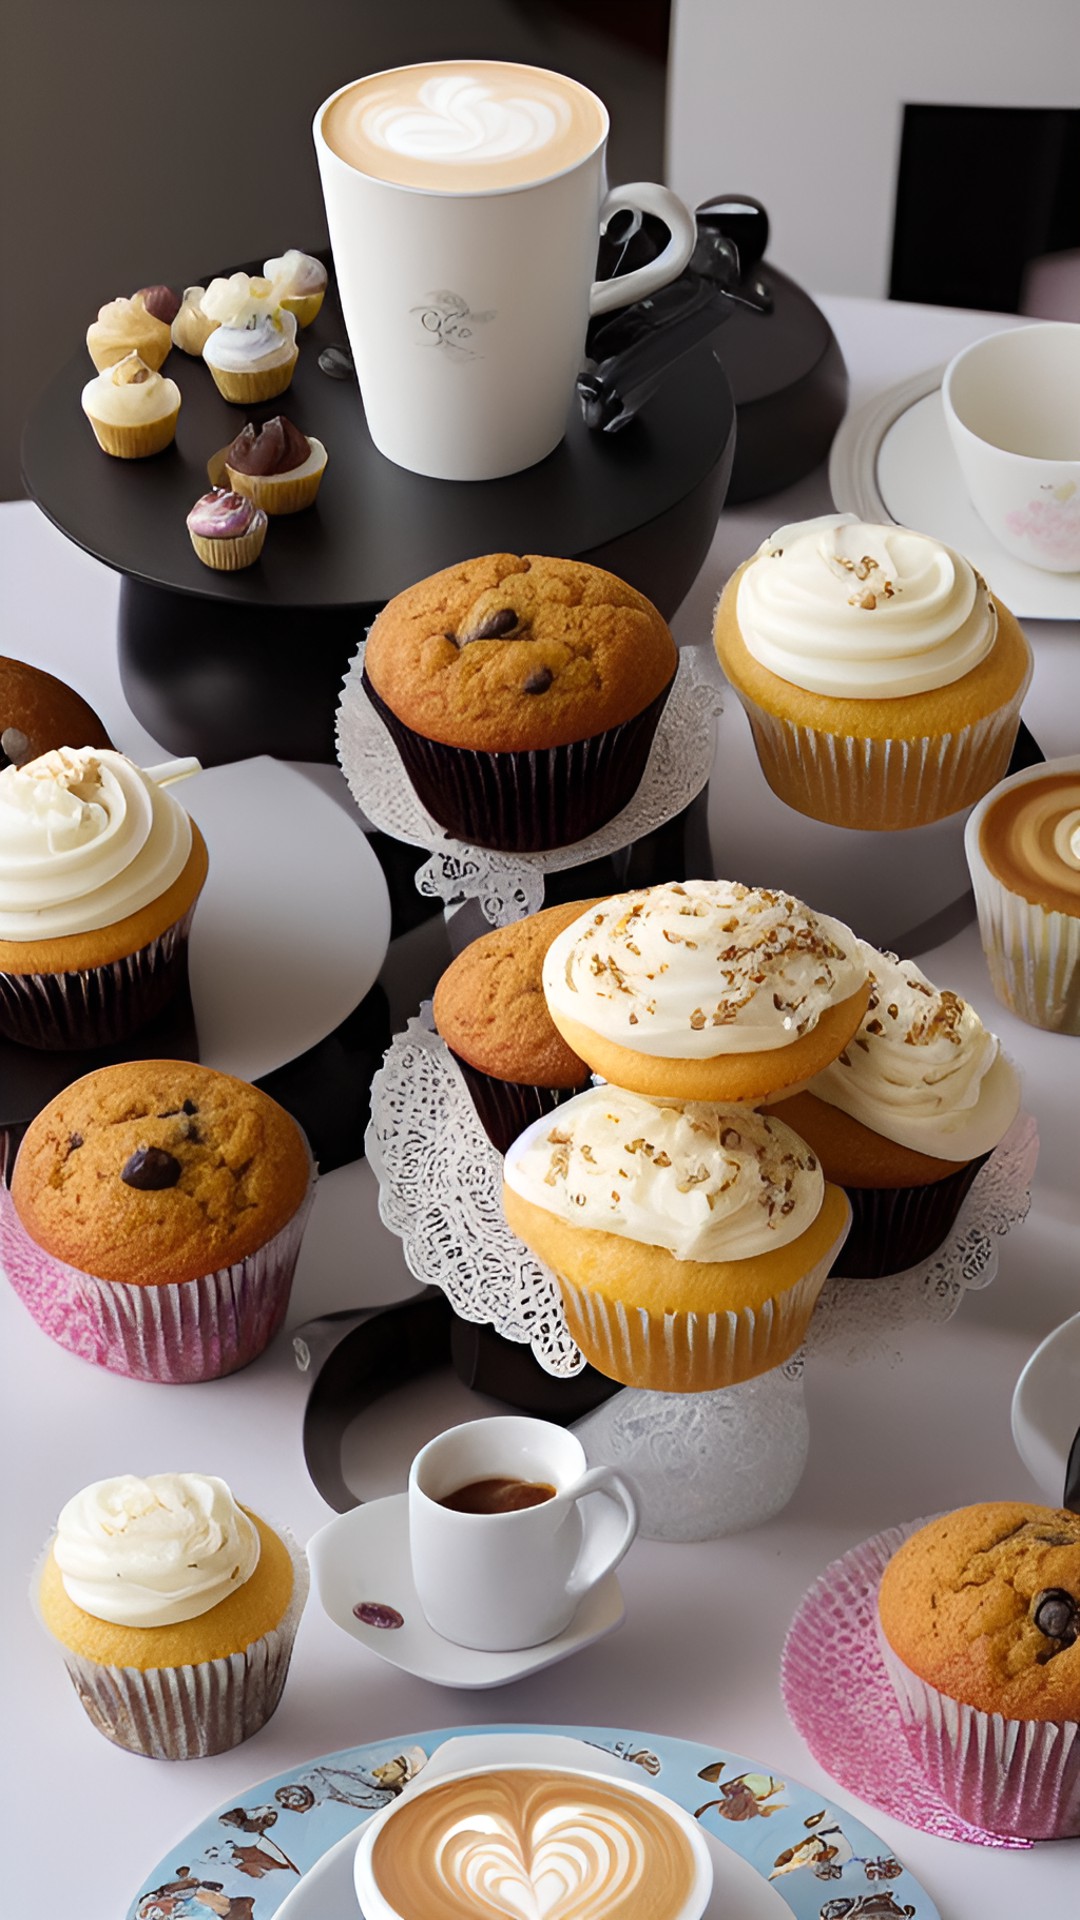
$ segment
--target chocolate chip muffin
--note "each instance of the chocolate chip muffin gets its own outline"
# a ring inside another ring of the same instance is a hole
[[[882,1578],[878,1606],[884,1658],[900,1703],[908,1739],[945,1801],[975,1825],[1032,1838],[1080,1835],[1080,1514],[1017,1502],[989,1502],[946,1514],[918,1530],[896,1551]]]
[[[66,746],[110,747],[112,743],[99,716],[76,691],[57,678],[32,664],[0,655],[0,770],[9,765],[21,766],[54,749]]]
[[[589,1084],[591,1070],[562,1037],[551,1018],[542,987],[543,960],[552,939],[597,901],[578,901],[554,906],[481,936],[459,954],[439,980],[432,1005],[436,1027],[458,1062],[482,1123],[494,1146],[502,1153],[528,1125]]]
[[[60,1343],[114,1370],[150,1379],[194,1380],[234,1371],[263,1349],[283,1318],[312,1188],[312,1162],[305,1138],[291,1116],[258,1088],[194,1063],[149,1060],[104,1067],[67,1087],[30,1124],[16,1160],[8,1212],[0,1224],[1,1261],[34,1317]]]
[[[492,553],[435,574],[391,600],[370,629],[364,665],[364,688],[387,726],[421,802],[446,831],[467,842],[515,851],[540,850],[582,839],[623,809],[640,783],[678,660],[676,646],[664,619],[644,596],[614,576],[580,561]]]

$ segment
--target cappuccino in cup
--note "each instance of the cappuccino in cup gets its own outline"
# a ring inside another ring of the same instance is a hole
[[[446,61],[370,75],[339,89],[315,115],[314,136],[341,304],[371,438],[382,453],[406,469],[444,480],[494,479],[530,467],[556,448],[565,431],[590,316],[643,299],[683,271],[697,241],[694,217],[666,187],[642,182],[607,192],[603,168],[609,117],[601,101],[578,82],[536,67],[489,61]],[[656,214],[672,236],[657,260],[616,279],[593,282],[599,237],[609,218],[622,209]]]
[[[375,179],[425,192],[464,193],[506,191],[534,184],[576,166],[605,142],[608,119],[598,99],[582,85],[557,74],[514,64],[480,61],[473,63],[433,63],[363,78],[334,98],[322,121],[322,135],[329,147],[350,166]]]

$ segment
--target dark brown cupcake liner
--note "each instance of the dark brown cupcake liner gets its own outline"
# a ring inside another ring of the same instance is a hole
[[[450,836],[470,844],[511,852],[539,852],[575,843],[591,835],[629,804],[643,777],[656,731],[675,677],[643,711],[622,724],[576,742],[543,750],[497,753],[454,747],[429,739],[406,726],[378,695],[365,671],[361,682],[371,705],[388,730],[410,782],[425,809]]]
[[[591,1085],[591,1076],[587,1075],[581,1083],[571,1088],[555,1088],[526,1083],[502,1081],[475,1068],[450,1049],[451,1054],[462,1075],[484,1130],[495,1148],[503,1154],[527,1127]]]
[[[845,1188],[853,1210],[852,1228],[832,1270],[832,1277],[873,1279],[886,1277],[912,1268],[931,1256],[946,1240],[976,1175],[989,1157],[989,1152],[974,1159],[940,1181],[920,1186],[893,1188]]]
[[[0,1035],[22,1045],[51,1051],[112,1045],[126,1039],[156,1016],[187,981],[188,936],[197,902],[193,902],[184,917],[132,954],[100,967],[65,973],[0,973]]]

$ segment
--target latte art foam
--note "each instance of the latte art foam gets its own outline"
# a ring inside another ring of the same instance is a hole
[[[690,1843],[675,1819],[653,1801],[610,1782],[564,1773],[515,1768],[446,1781],[402,1802],[377,1835],[371,1868],[380,1890],[396,1911],[412,1920],[673,1920],[683,1912],[695,1879],[696,1864]]]
[[[355,169],[387,182],[429,191],[470,192],[521,186],[558,174],[592,153],[605,137],[607,116],[596,97],[573,81],[541,69],[495,62],[451,62],[406,68],[359,81],[331,103],[323,117],[322,132],[330,148]]]
[[[1054,772],[1004,789],[988,808],[982,821],[979,844],[987,866],[1005,886],[1031,903],[1076,916],[1080,914],[1080,771]]]

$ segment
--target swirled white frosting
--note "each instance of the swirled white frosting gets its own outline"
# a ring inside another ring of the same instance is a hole
[[[848,516],[829,516],[783,527],[764,542],[740,579],[736,603],[739,628],[748,651],[761,665],[785,681],[809,691],[833,697],[890,698],[927,692],[955,681],[976,667],[993,646],[997,630],[996,610],[984,582],[963,557],[930,537],[897,527],[869,524]]]
[[[503,1167],[507,1185],[522,1198],[578,1226],[616,1234],[668,1250],[677,1259],[704,1262],[749,1258],[794,1240],[811,1225],[821,1208],[825,1182],[814,1153],[784,1122],[744,1106],[661,1102],[607,1085],[589,1088],[531,1126],[510,1148]]]
[[[327,270],[316,258],[298,249],[288,249],[284,255],[267,260],[264,264],[264,276],[271,282],[275,298],[309,294],[325,288],[328,278]]]
[[[191,822],[185,810],[156,780],[198,771],[198,762],[189,759],[146,772],[114,750],[65,747],[0,772],[0,940],[23,941],[57,938],[110,926],[159,897],[179,877],[191,853]]]
[[[129,1474],[91,1484],[66,1504],[59,1517],[53,1551],[67,1595],[74,1604],[100,1620],[127,1627],[162,1627],[192,1619],[214,1608],[249,1579],[259,1561],[259,1534],[222,1480],[194,1473],[167,1473],[140,1478]]]
[[[87,415],[113,426],[145,424],[162,418],[178,409],[181,403],[181,393],[177,383],[148,367],[137,353],[131,353],[88,382],[82,390],[81,404]]]
[[[934,987],[915,964],[860,943],[872,980],[871,1000],[859,1031],[840,1056],[811,1081],[809,1090],[887,1139],[938,1158],[966,1162],[997,1146],[1019,1110],[1020,1090],[1017,1072],[972,1007],[954,993]]]
[[[295,314],[276,306],[272,311],[253,310],[245,321],[223,322],[208,336],[203,346],[202,355],[207,364],[228,372],[244,372],[259,368],[269,368],[291,357],[294,350],[297,327]],[[203,302],[204,312],[211,312],[207,305],[209,291]]]
[[[854,994],[867,978],[856,938],[842,922],[813,912],[788,894],[717,880],[667,884],[614,897],[589,910],[554,940],[545,958],[542,983],[550,1008],[618,1044],[648,1055],[684,1059],[712,1058],[723,1053],[758,1052],[790,1044],[812,1029],[828,1007]]]

